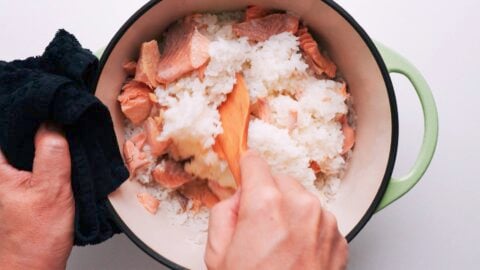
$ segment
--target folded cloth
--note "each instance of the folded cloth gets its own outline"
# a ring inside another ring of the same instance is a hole
[[[60,124],[64,129],[70,148],[72,164],[72,187],[75,200],[75,245],[97,244],[109,238],[120,231],[110,215],[106,206],[107,195],[119,187],[128,177],[128,172],[121,158],[113,128],[113,124],[108,110],[93,94],[93,87],[98,71],[98,60],[89,50],[83,49],[74,36],[63,30],[59,30],[42,56],[8,62],[0,61],[0,147],[11,164],[21,170],[31,170],[34,154],[34,136],[41,123],[48,121]]]

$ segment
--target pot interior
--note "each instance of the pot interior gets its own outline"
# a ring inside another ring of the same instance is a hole
[[[391,151],[392,137],[392,115],[387,87],[379,67],[369,48],[360,35],[345,18],[329,5],[322,1],[316,0],[290,1],[282,0],[249,1],[241,0],[232,1],[227,0],[165,0],[155,4],[150,3],[127,23],[119,34],[106,51],[108,57],[104,64],[95,93],[109,108],[112,116],[119,145],[123,145],[124,140],[123,129],[123,116],[116,100],[126,76],[121,66],[130,60],[137,59],[141,43],[156,38],[175,20],[194,12],[217,12],[242,9],[251,4],[290,11],[302,18],[316,36],[321,45],[326,48],[348,83],[350,92],[353,97],[357,120],[356,146],[336,199],[330,206],[331,211],[336,215],[341,232],[346,235],[352,232],[365,216],[381,187],[384,177],[390,177],[386,173]],[[131,181],[127,181],[109,197],[113,208],[130,232],[137,243],[147,249],[152,256],[159,258],[159,254],[169,260],[185,267],[193,269],[204,269],[203,258],[204,247],[193,245],[187,238],[192,239],[195,233],[180,226],[175,226],[161,216],[154,216],[145,211],[137,201],[136,194],[140,189],[140,185]]]

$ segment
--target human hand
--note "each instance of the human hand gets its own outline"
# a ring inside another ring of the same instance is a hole
[[[335,217],[329,212],[323,209],[317,197],[305,190],[300,183],[286,176],[273,177],[266,162],[254,152],[249,151],[242,157],[241,164],[242,186],[240,191],[230,198],[217,204],[211,211],[208,240],[205,256],[205,263],[210,270],[223,269],[227,270],[236,269],[345,269],[348,255],[348,246],[346,240],[339,232]]]
[[[2,269],[65,269],[67,260],[73,245],[74,201],[71,186],[71,164],[68,143],[62,134],[52,125],[42,125],[35,136],[35,155],[32,172],[18,170],[11,166],[0,151],[0,264]]]

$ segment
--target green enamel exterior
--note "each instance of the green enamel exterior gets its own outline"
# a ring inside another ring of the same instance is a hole
[[[105,47],[104,47],[100,49],[95,52],[94,53],[95,56],[99,59],[101,58],[105,49]]]
[[[408,78],[414,87],[421,103],[424,120],[424,133],[422,145],[419,154],[415,163],[408,174],[400,178],[392,178],[388,185],[385,193],[376,211],[381,210],[404,195],[417,184],[427,169],[433,157],[437,145],[439,128],[437,108],[429,86],[425,79],[417,69],[407,60],[394,51],[379,43],[375,43],[381,54],[389,72],[402,74]]]

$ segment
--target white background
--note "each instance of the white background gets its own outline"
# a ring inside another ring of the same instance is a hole
[[[438,150],[430,168],[422,180],[411,192],[391,206],[375,215],[365,228],[351,244],[349,269],[478,269],[480,232],[480,180],[477,172],[480,167],[479,143],[480,133],[480,90],[478,86],[480,54],[480,0],[449,1],[445,0],[406,0],[396,1],[374,0],[365,1],[351,0],[338,0],[340,4],[351,13],[373,38],[393,48],[411,60],[423,73],[431,85],[439,108],[440,124],[440,133]],[[51,39],[58,28],[64,28],[73,33],[84,46],[93,50],[105,46],[123,22],[147,0],[62,1],[58,0],[30,1],[24,0],[9,1],[0,0],[0,59],[9,60],[40,54]],[[164,269],[121,235],[95,247],[74,248],[67,269]],[[406,173],[413,162],[421,141],[423,124],[419,104],[409,83],[401,76],[393,76],[400,113],[400,141],[398,159],[395,170],[396,176]]]

